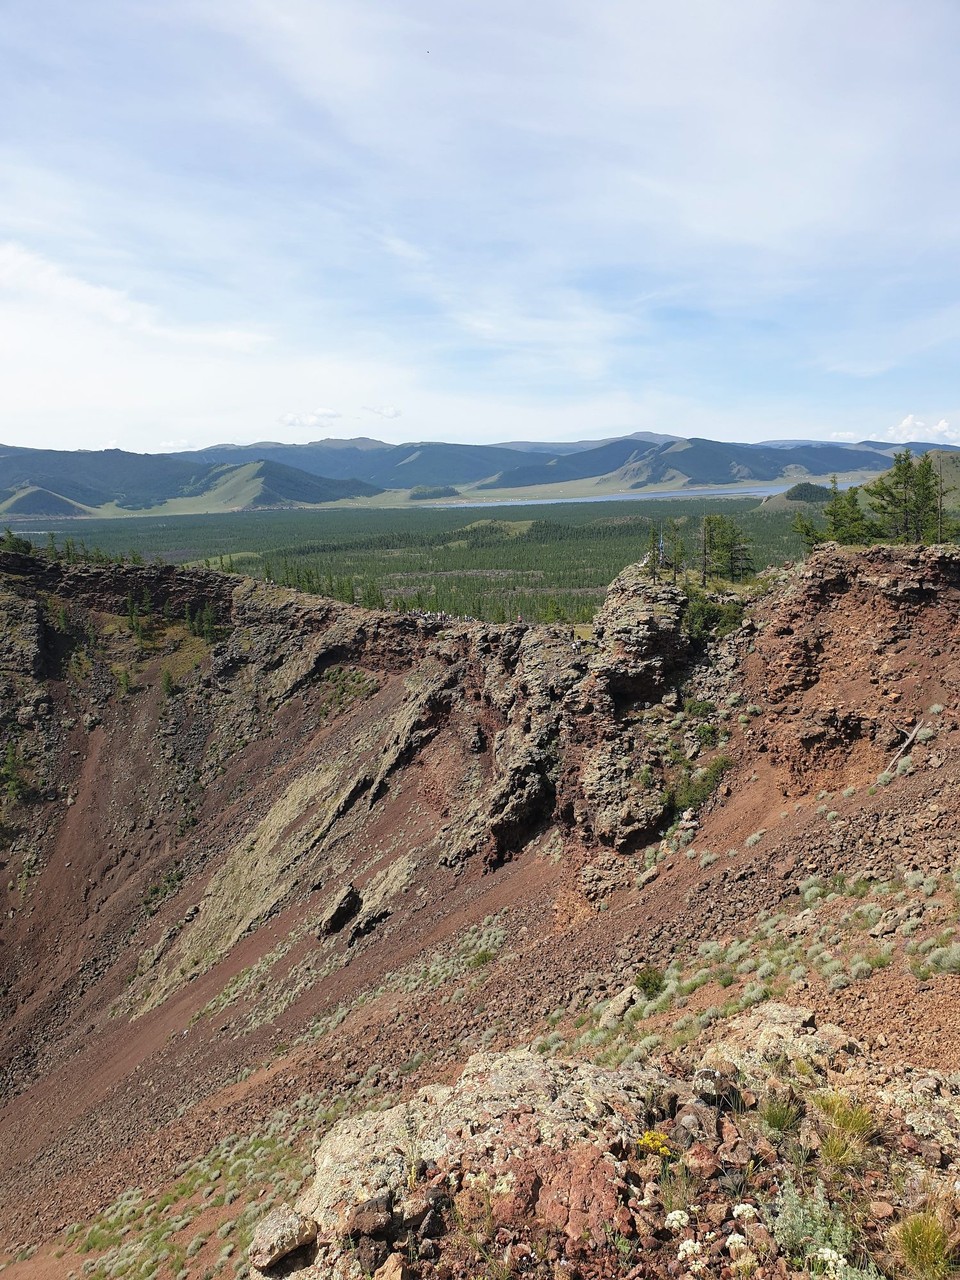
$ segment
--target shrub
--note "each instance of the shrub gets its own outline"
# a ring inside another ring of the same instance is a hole
[[[722,602],[713,599],[699,591],[691,591],[683,620],[683,627],[687,635],[694,639],[704,639],[711,635],[721,638],[729,634],[739,626],[743,618],[744,606],[740,600],[733,600]]]
[[[771,1226],[772,1234],[795,1267],[805,1269],[814,1274],[842,1274],[845,1280],[880,1280],[880,1274],[870,1261],[864,1259],[864,1252],[851,1225],[840,1207],[831,1204],[823,1184],[818,1182],[811,1193],[803,1194],[788,1175],[774,1204]],[[867,1263],[862,1269],[852,1265],[851,1259]]]
[[[960,944],[955,943],[949,946],[934,949],[927,958],[927,962],[931,970],[941,972],[960,973]]]
[[[729,770],[733,763],[729,757],[721,755],[716,757],[707,765],[684,778],[667,791],[665,797],[665,807],[668,812],[680,813],[689,808],[696,809],[705,803],[714,792],[724,774]]]
[[[663,972],[654,965],[643,965],[636,975],[634,982],[636,987],[647,1000],[653,1000],[662,992],[666,984]]]
[[[745,845],[751,848],[756,846],[762,839],[765,833],[765,829],[761,829],[756,832],[748,836],[745,841]]]

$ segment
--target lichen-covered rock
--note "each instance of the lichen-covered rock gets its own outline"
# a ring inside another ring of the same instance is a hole
[[[258,1225],[249,1249],[249,1261],[257,1270],[266,1271],[299,1248],[313,1242],[317,1235],[317,1223],[307,1216],[288,1207],[284,1206],[273,1210]]]
[[[676,1106],[676,1086],[658,1072],[636,1065],[616,1072],[591,1065],[547,1060],[525,1049],[501,1055],[478,1054],[470,1059],[457,1085],[426,1087],[405,1104],[383,1112],[344,1120],[332,1127],[315,1152],[316,1176],[296,1205],[298,1212],[319,1225],[319,1251],[316,1263],[296,1273],[304,1278],[348,1274],[360,1254],[381,1264],[386,1246],[401,1239],[431,1252],[431,1237],[441,1234],[438,1212],[455,1197],[461,1214],[469,1215],[474,1198],[492,1197],[491,1212],[499,1223],[525,1216],[573,1241],[590,1236],[599,1239],[632,1194],[624,1176],[623,1156],[634,1150],[644,1131]],[[413,1194],[409,1189],[419,1176],[424,1180]]]

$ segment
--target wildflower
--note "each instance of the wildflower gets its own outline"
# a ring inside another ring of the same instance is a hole
[[[729,1253],[733,1256],[746,1249],[747,1245],[746,1238],[741,1234],[733,1231],[727,1238],[726,1245]]]
[[[751,1276],[759,1264],[756,1255],[749,1249],[743,1249],[731,1262],[731,1270],[744,1276]]]
[[[683,1239],[678,1246],[677,1257],[679,1261],[684,1261],[696,1258],[702,1253],[703,1247],[698,1241],[691,1239]]]
[[[648,1130],[642,1135],[637,1144],[640,1154],[651,1154],[663,1158],[670,1158],[674,1153],[669,1141],[664,1134],[656,1130]]]
[[[732,1215],[735,1220],[745,1222],[754,1221],[757,1217],[757,1212],[754,1206],[748,1203],[739,1203],[732,1209]]]
[[[847,1260],[835,1249],[825,1246],[818,1249],[815,1256],[823,1265],[825,1273],[831,1277],[841,1276],[848,1265]]]
[[[665,1224],[668,1230],[676,1234],[688,1226],[690,1221],[689,1215],[683,1210],[677,1209],[668,1213],[665,1218]]]

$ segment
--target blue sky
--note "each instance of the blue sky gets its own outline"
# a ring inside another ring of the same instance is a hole
[[[153,450],[234,441],[368,435],[387,440],[581,439],[644,429],[743,441],[787,437],[960,440],[960,83],[956,75],[960,5],[882,0],[670,0],[527,0],[523,3],[421,0],[7,0],[0,32],[0,440],[8,444]]]

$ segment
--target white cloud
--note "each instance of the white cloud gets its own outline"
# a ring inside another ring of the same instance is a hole
[[[125,330],[174,343],[244,351],[251,350],[266,341],[264,334],[236,329],[200,329],[164,323],[153,308],[130,298],[124,291],[85,281],[55,263],[12,242],[0,243],[0,300],[17,300],[44,305],[60,313],[69,312]]]
[[[279,422],[283,427],[313,429],[319,427],[325,427],[343,416],[338,410],[319,408],[305,414],[287,413],[280,417]]]
[[[402,411],[398,408],[390,404],[381,406],[363,406],[364,410],[367,412],[388,420],[396,419],[402,416]]]
[[[892,442],[904,443],[915,442],[926,442],[952,444],[960,444],[960,432],[952,428],[947,420],[942,418],[933,425],[929,425],[912,412],[902,419],[896,426],[887,428],[883,435]]]

